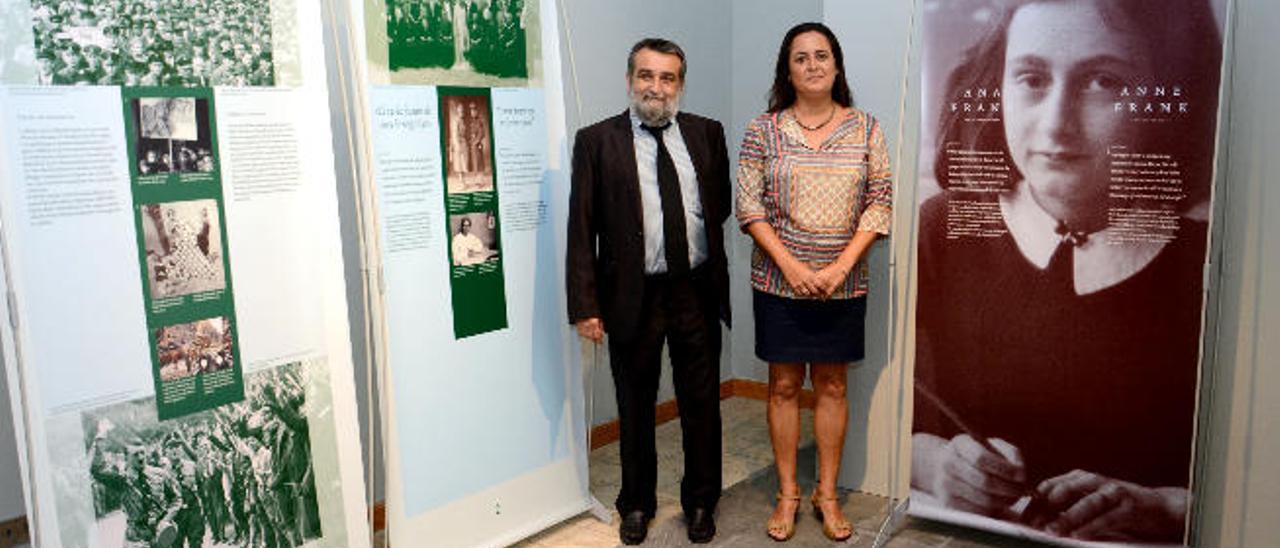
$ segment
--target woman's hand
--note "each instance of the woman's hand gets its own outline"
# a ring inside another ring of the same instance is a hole
[[[821,297],[825,298],[829,298],[846,280],[850,270],[842,266],[837,262],[833,262],[815,273],[814,280]]]
[[[1046,499],[1054,517],[1045,523],[1038,524],[1048,532],[1061,536],[1093,540],[1143,540],[1147,541],[1178,540],[1182,536],[1189,494],[1186,489],[1174,487],[1147,487],[1080,470],[1073,471],[1041,482],[1036,491]]]
[[[921,433],[913,436],[912,486],[929,492],[945,506],[964,511],[1006,519],[1014,517],[1010,507],[1025,494],[1026,473],[1020,451],[1004,440],[993,438],[989,442],[999,453],[990,451],[969,435],[961,433],[948,441],[935,435]]]
[[[791,257],[790,259],[779,264],[786,280],[796,294],[803,297],[815,297],[820,296],[820,287],[816,280],[816,273],[806,264]]]

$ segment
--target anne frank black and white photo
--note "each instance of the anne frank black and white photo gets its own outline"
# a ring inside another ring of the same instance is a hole
[[[932,149],[921,162],[940,188],[922,186],[912,471],[912,511],[941,510],[947,520],[1053,539],[1155,543],[1182,542],[1193,497],[1191,486],[1203,295],[1202,291],[1222,49],[1220,26],[1224,3],[1211,0],[1019,0],[927,1],[927,79],[940,85],[927,91],[924,138]]]
[[[271,86],[274,81],[270,0],[129,0],[110,2],[83,0],[33,0],[31,11],[36,53],[38,83],[59,85],[190,86]]]
[[[152,300],[206,292],[223,290],[226,286],[222,234],[217,203],[214,199],[206,199],[145,205],[139,206],[146,257],[145,264],[147,281]]]
[[[134,127],[136,165],[138,176],[159,175],[169,173],[209,173],[215,169],[209,120],[208,99],[189,97],[152,97],[133,100],[131,105]]]
[[[389,67],[392,71],[431,68],[477,73],[499,77],[526,78],[528,74],[526,47],[526,0],[387,0],[387,26]]]
[[[442,98],[443,122],[443,136],[446,155],[447,177],[447,193],[452,194],[492,191],[494,187],[494,173],[491,161],[492,137],[490,130],[489,100],[486,96],[447,96]]]

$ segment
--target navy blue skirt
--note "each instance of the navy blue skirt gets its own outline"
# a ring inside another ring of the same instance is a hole
[[[866,297],[827,300],[791,299],[753,290],[755,329],[755,349],[757,357],[767,362],[816,363],[854,362],[864,359]]]

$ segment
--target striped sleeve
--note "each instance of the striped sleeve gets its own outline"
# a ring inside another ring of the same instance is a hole
[[[892,211],[893,199],[892,176],[887,148],[881,126],[875,118],[868,116],[871,126],[868,150],[869,155],[867,176],[865,181],[864,198],[865,207],[858,220],[857,230],[877,233],[886,235],[890,233],[892,222]]]
[[[743,139],[739,156],[739,163],[736,198],[736,215],[740,228],[745,231],[746,227],[754,222],[766,220],[767,213],[763,198],[765,190],[765,138],[761,121],[757,119],[749,124]]]

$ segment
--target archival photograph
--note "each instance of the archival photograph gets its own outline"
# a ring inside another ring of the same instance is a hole
[[[146,256],[146,274],[152,300],[226,289],[226,280],[222,234],[217,203],[214,199],[199,200],[141,205],[140,210]]]
[[[482,95],[468,96],[442,96],[442,126],[447,168],[446,181],[448,194],[459,194],[475,192],[488,192],[494,190],[494,172],[491,160],[492,140],[488,97]]]
[[[529,59],[535,58],[539,48],[537,42],[538,9],[537,0],[386,0],[386,24],[385,29],[387,65],[393,83],[426,83],[446,85],[520,86],[537,77]]]
[[[160,327],[155,332],[155,341],[161,381],[167,382],[199,374],[214,372],[232,368],[234,364],[233,339],[230,322],[224,317],[216,317],[192,322]]]
[[[56,85],[190,86],[272,86],[274,81],[270,0],[129,0],[106,2],[55,0],[32,0],[31,15],[34,36],[38,83]]]
[[[1224,3],[1217,0],[1019,0],[926,0],[922,174],[919,211],[917,326],[911,478],[912,514],[1057,544],[1089,542],[1183,543],[1191,503],[1205,258],[1218,107]]]
[[[83,447],[88,455],[98,546],[106,548],[175,547],[200,548],[296,547],[323,536],[311,449],[306,390],[308,371],[298,362],[247,375],[245,400],[167,421],[158,421],[152,397],[99,408],[81,414]]]
[[[215,160],[213,156],[209,106],[208,99],[191,97],[150,97],[131,100],[131,113],[134,125],[135,160],[138,176],[160,175],[170,173],[211,173],[215,167]]]
[[[450,216],[450,234],[452,262],[454,266],[465,266],[483,263],[497,259],[499,255],[497,236],[496,215],[491,212],[478,212]]]

